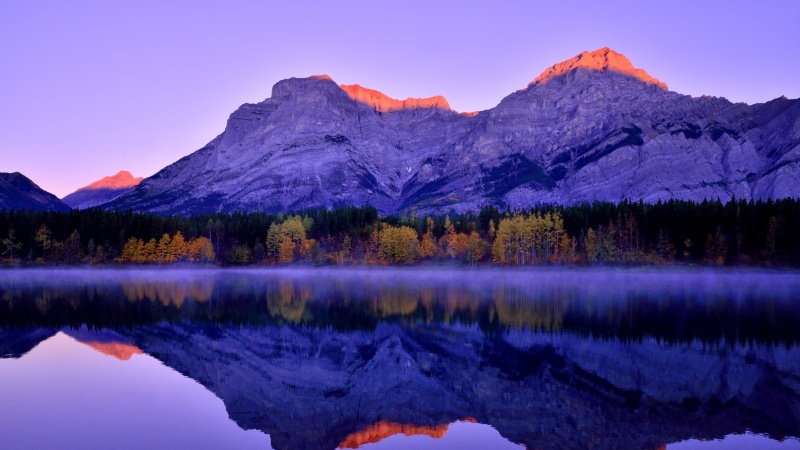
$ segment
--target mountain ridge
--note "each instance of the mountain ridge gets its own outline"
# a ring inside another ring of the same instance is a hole
[[[114,175],[105,177],[75,191],[62,198],[63,201],[72,208],[83,209],[103,204],[109,202],[140,183],[145,178],[141,177],[135,177],[128,171],[122,170]]]
[[[446,99],[442,96],[435,96],[427,98],[408,98],[404,100],[393,99],[379,91],[363,87],[357,83],[352,85],[339,85],[339,87],[349,95],[355,101],[366,104],[373,107],[377,111],[385,113],[404,109],[435,108],[446,110],[452,110]]]
[[[508,95],[496,107],[476,114],[455,113],[443,97],[397,100],[358,85],[339,86],[328,76],[284,79],[274,85],[271,97],[257,104],[244,104],[230,115],[224,131],[204,147],[170,165],[105,206],[169,214],[265,210],[274,212],[319,207],[374,205],[381,213],[467,211],[488,205],[518,209],[541,203],[571,204],[598,201],[687,199],[762,199],[800,196],[800,102],[780,99],[752,106],[715,97],[691,97],[666,90],[666,85],[630,63],[624,56],[606,48],[582,54],[546,69],[528,87]]]
[[[53,210],[65,212],[70,210],[70,207],[64,203],[54,195],[42,189],[31,180],[19,172],[6,173],[0,172],[0,209],[4,209],[27,210],[31,209],[36,211],[49,210]]]

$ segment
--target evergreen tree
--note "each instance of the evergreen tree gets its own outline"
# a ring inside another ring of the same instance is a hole
[[[81,257],[81,240],[80,235],[77,230],[73,230],[73,231],[64,243],[63,250],[63,254],[64,262],[70,264],[74,264],[80,261]]]

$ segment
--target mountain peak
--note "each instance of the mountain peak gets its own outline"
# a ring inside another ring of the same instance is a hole
[[[340,85],[340,88],[346,92],[353,100],[363,103],[381,112],[390,112],[404,109],[433,108],[447,110],[451,110],[450,106],[446,99],[442,96],[437,96],[426,98],[408,98],[404,100],[400,100],[394,99],[376,90],[365,88],[357,84],[352,85]]]
[[[20,191],[26,192],[37,189],[41,189],[35,183],[24,175],[19,172],[12,172],[10,173],[0,173],[0,179],[2,179],[16,188],[22,190]]]
[[[72,208],[83,209],[99,205],[108,201],[112,200],[127,190],[132,188],[139,184],[143,179],[143,177],[135,177],[128,171],[122,170],[112,176],[107,176],[86,186],[85,186],[66,196],[62,200]]]
[[[42,189],[35,183],[24,175],[18,172],[8,173],[0,172],[0,209],[16,209],[20,210],[33,209],[38,211],[43,210],[69,211],[70,208],[64,203],[52,194]]]
[[[107,176],[84,187],[78,190],[109,189],[126,189],[138,185],[143,179],[143,177],[135,177],[128,171],[122,170],[112,176]]]
[[[329,75],[325,74],[320,74],[318,75],[313,75],[308,78],[310,78],[318,80],[333,81],[333,80]]]
[[[590,52],[586,51],[570,59],[554,65],[547,69],[532,82],[528,86],[543,85],[555,78],[580,68],[591,71],[604,72],[617,72],[637,79],[645,83],[654,85],[664,90],[668,89],[665,83],[649,75],[646,71],[634,67],[630,60],[625,56],[607,47]]]

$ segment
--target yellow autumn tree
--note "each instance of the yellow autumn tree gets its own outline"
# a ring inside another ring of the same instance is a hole
[[[427,229],[424,235],[423,235],[421,243],[418,250],[420,258],[430,258],[436,255],[437,250],[437,246],[436,239],[433,233],[434,222],[432,218],[429,217],[426,219]]]
[[[179,261],[208,262],[215,260],[215,253],[211,241],[205,237],[199,237],[187,242],[180,232],[176,232],[174,238],[165,233],[157,243],[153,238],[146,244],[140,239],[133,237],[129,238],[126,242],[118,259],[120,261],[138,263],[170,263]]]
[[[516,264],[520,265],[533,263],[554,262],[560,259],[559,254],[562,244],[571,243],[569,236],[565,232],[563,226],[563,220],[559,212],[549,212],[543,215],[538,214],[526,215],[518,213],[512,216],[501,219],[497,227],[495,239],[492,248],[493,261],[502,264]]]
[[[187,246],[187,255],[190,261],[207,263],[216,260],[216,254],[211,240],[206,237],[202,236],[190,241]]]
[[[294,261],[295,244],[289,236],[284,236],[281,241],[279,245],[279,252],[278,263],[289,263]]]
[[[280,223],[273,223],[268,230],[266,240],[267,254],[276,261],[282,263],[294,261],[296,253],[303,257],[305,257],[310,254],[316,243],[307,239],[307,233],[310,229],[312,225],[312,220],[307,217],[303,217],[296,215],[288,217]],[[289,255],[291,250],[291,258]]]
[[[480,260],[484,257],[486,251],[487,243],[482,239],[478,233],[473,231],[466,240],[466,243],[464,255],[468,263],[471,265]]]
[[[121,253],[120,258],[122,261],[131,262],[138,262],[140,256],[139,254],[140,240],[134,237],[130,237],[125,244]]]
[[[171,255],[173,261],[182,261],[187,259],[188,253],[188,249],[187,244],[181,232],[177,231],[170,241],[169,255]]]
[[[165,233],[158,242],[156,249],[156,253],[153,258],[154,262],[165,262],[169,263],[174,261],[174,259],[170,253],[170,247],[171,239],[170,235]]]
[[[419,244],[416,231],[407,226],[394,227],[385,223],[379,235],[379,242],[378,253],[381,261],[385,263],[400,264],[410,264],[414,262],[418,253],[417,248]]]

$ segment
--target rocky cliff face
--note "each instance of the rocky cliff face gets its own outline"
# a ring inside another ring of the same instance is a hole
[[[584,53],[544,71],[529,86],[506,97],[495,108],[475,114],[460,114],[450,109],[445,98],[395,100],[359,85],[337,86],[327,75],[277,82],[270,98],[260,103],[243,105],[230,116],[225,131],[203,148],[169,166],[106,206],[169,213],[251,210],[281,211],[344,205],[375,205],[381,212],[467,210],[486,205],[520,208],[543,202],[574,203],[597,200],[731,199],[762,199],[800,196],[800,101],[781,98],[758,105],[734,104],[720,97],[694,98],[668,91],[665,84],[633,66],[628,59],[608,48]]]
[[[25,176],[17,172],[12,173],[0,173],[0,209],[5,209],[26,210],[30,209],[38,211],[45,210],[69,211],[70,207],[57,198],[56,196],[42,189]]]
[[[118,197],[140,183],[144,177],[133,177],[131,173],[127,171],[121,171],[112,176],[107,176],[99,180],[79,189],[63,198],[62,201],[72,208],[79,209],[83,209],[104,204]]]

